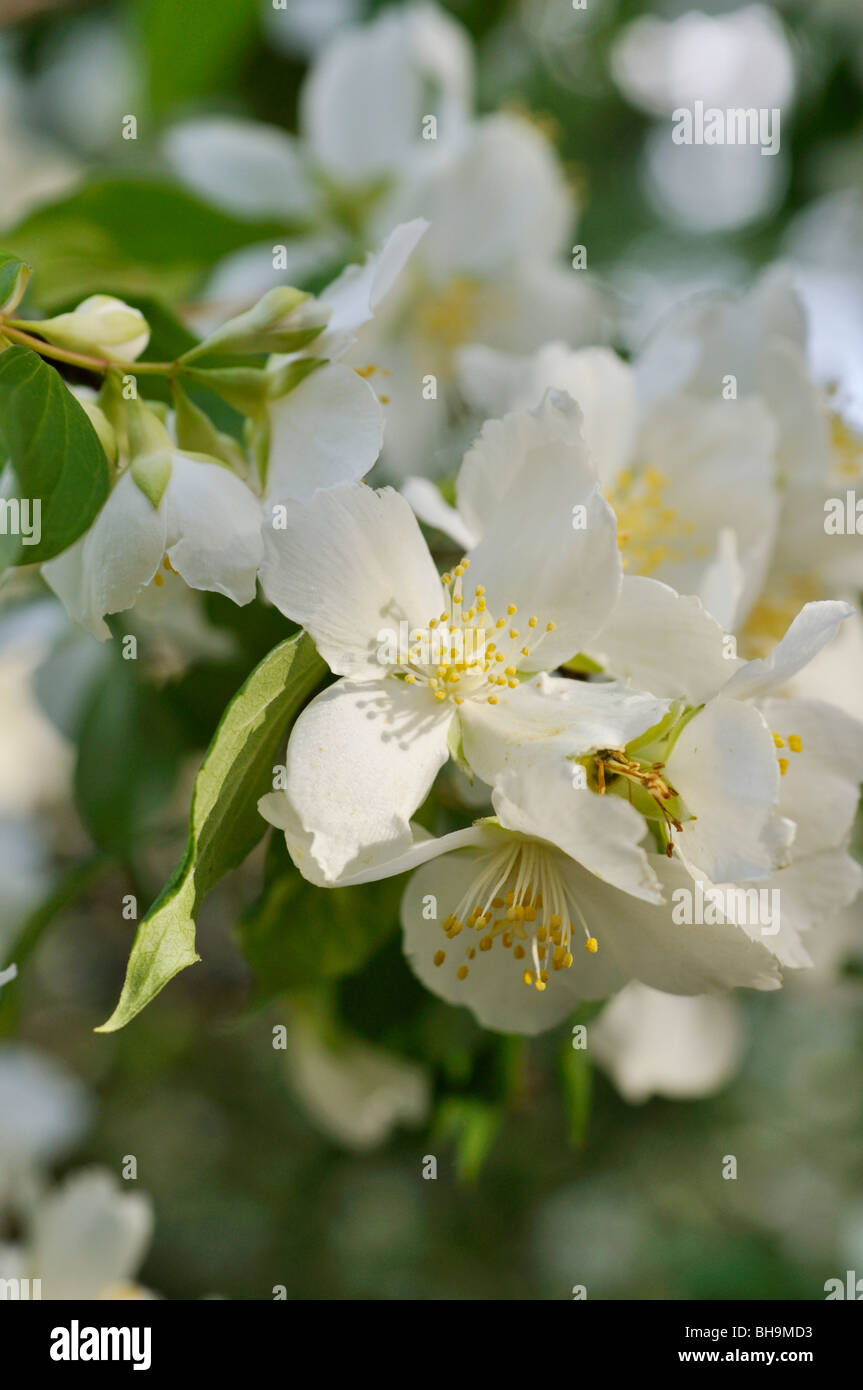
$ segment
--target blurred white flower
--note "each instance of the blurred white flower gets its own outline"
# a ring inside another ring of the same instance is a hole
[[[73,758],[73,748],[42,711],[33,690],[34,674],[63,628],[63,613],[53,600],[49,602],[30,603],[5,609],[0,617],[0,816],[15,818],[64,799],[70,795]],[[20,867],[24,869],[28,859],[26,855]]]
[[[739,1065],[743,1049],[743,1019],[737,1001],[729,997],[669,995],[634,981],[612,998],[588,1031],[590,1053],[609,1074],[623,1097],[633,1103],[643,1102],[655,1095],[676,1099],[694,1099],[712,1094],[728,1082]]]
[[[364,0],[292,0],[278,9],[271,0],[261,0],[261,10],[266,34],[275,47],[291,54],[312,55],[333,37],[335,33],[360,18]]]
[[[0,1045],[0,1175],[30,1168],[44,1169],[72,1149],[87,1128],[91,1112],[90,1098],[83,1083],[63,1065],[46,1054],[26,1044],[6,1042]]]
[[[582,409],[584,439],[606,497],[617,513],[619,541],[626,573],[660,578],[681,593],[698,595],[720,621],[730,624],[737,608],[760,589],[770,555],[778,511],[775,456],[777,428],[765,404],[753,399],[730,408],[718,393],[710,400],[681,391],[654,409],[639,399],[637,371],[607,348],[572,349],[562,343],[550,343],[528,358],[479,347],[466,348],[457,359],[463,396],[478,415],[493,417],[537,404],[547,389],[566,390]],[[404,490],[421,518],[455,535],[428,481],[410,479]],[[730,602],[719,605],[715,573],[732,551],[737,591]]]
[[[706,107],[776,107],[787,108],[793,96],[795,71],[793,52],[783,24],[772,7],[752,5],[714,16],[694,10],[671,20],[645,15],[628,24],[616,39],[611,56],[612,73],[623,95],[651,115],[668,115],[675,109],[702,100]]]
[[[94,1167],[74,1172],[54,1188],[43,1193],[29,1214],[23,1241],[0,1248],[0,1255],[6,1276],[41,1281],[41,1298],[48,1300],[87,1300],[155,1297],[132,1279],[146,1254],[152,1235],[153,1221],[152,1203],[146,1194],[124,1190],[122,1182],[107,1169]]]
[[[286,1064],[289,1083],[304,1110],[319,1128],[338,1143],[350,1149],[366,1152],[383,1144],[397,1126],[420,1126],[429,1114],[431,1086],[428,1071],[419,1064],[357,1039],[341,1037],[330,1041],[311,1024],[298,1019],[290,1027]]]

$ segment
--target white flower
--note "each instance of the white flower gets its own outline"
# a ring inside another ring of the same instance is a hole
[[[757,398],[767,406],[777,426],[777,485],[781,508],[767,570],[758,586],[748,586],[735,615],[746,650],[760,655],[777,640],[803,602],[859,591],[863,576],[859,538],[855,535],[832,535],[825,529],[825,502],[863,479],[863,439],[840,415],[826,393],[813,381],[807,360],[807,324],[788,269],[779,266],[765,273],[747,294],[734,297],[716,294],[700,297],[668,314],[636,363],[639,385],[647,399],[665,404],[680,391],[713,401],[729,375],[735,380],[739,400],[727,403],[735,410]]]
[[[799,935],[847,906],[857,894],[863,874],[846,850],[863,775],[863,724],[830,704],[782,695],[789,685],[835,637],[852,610],[840,601],[806,604],[768,658],[742,662],[728,654],[719,628],[694,599],[683,598],[648,579],[625,579],[617,607],[597,647],[612,672],[662,696],[676,691],[693,707],[701,706],[677,739],[662,772],[696,820],[685,822],[673,838],[675,848],[696,878],[712,884],[757,882],[759,888],[781,888],[781,931],[771,939],[771,949],[790,967],[811,963]]]
[[[371,357],[391,373],[385,458],[388,469],[400,478],[416,470],[416,459],[432,461],[445,436],[454,395],[456,352],[469,343],[485,343],[510,351],[530,351],[557,334],[580,343],[604,336],[606,309],[584,272],[567,266],[562,257],[573,252],[571,235],[576,213],[575,202],[546,138],[529,122],[511,115],[495,115],[476,121],[456,147],[430,168],[418,167],[414,181],[402,184],[385,210],[387,222],[419,215],[429,220],[430,228],[401,285],[369,335]],[[436,397],[427,397],[429,378],[434,378]]]
[[[292,498],[307,500],[319,489],[358,480],[373,467],[383,443],[384,421],[381,405],[370,380],[375,374],[375,364],[367,364],[357,370],[339,361],[354,345],[397,280],[428,224],[417,219],[398,226],[387,238],[378,253],[368,256],[363,265],[351,265],[323,291],[315,305],[326,318],[326,327],[302,352],[270,358],[269,369],[271,375],[290,374],[313,362],[323,362],[268,405],[268,459],[264,498],[282,502]]]
[[[229,117],[194,118],[169,130],[163,149],[174,171],[200,194],[234,212],[250,216],[276,215],[318,224],[332,214],[327,204],[327,190],[370,187],[414,169],[417,161],[437,159],[440,150],[460,135],[472,106],[472,54],[468,35],[451,16],[433,4],[414,4],[387,11],[368,24],[346,26],[323,48],[304,83],[300,103],[300,138],[292,137],[277,127]],[[436,139],[423,138],[423,119],[432,114],[437,122]]]
[[[163,570],[174,569],[190,587],[221,593],[242,605],[253,599],[261,550],[261,505],[250,489],[227,468],[213,459],[182,452],[166,436],[163,449],[132,462],[122,473],[90,529],[61,555],[43,565],[43,577],[63,602],[71,618],[102,639],[110,635],[104,616],[131,608],[145,585],[163,583]]]
[[[26,1044],[6,1042],[0,1049],[0,1189],[3,1185],[2,1179],[29,1169],[43,1169],[71,1150],[86,1129],[91,1107],[87,1091],[83,1083],[56,1060]]]
[[[288,802],[303,830],[291,852],[310,855],[326,878],[336,878],[360,853],[391,852],[410,840],[409,821],[450,752],[463,742],[466,759],[487,782],[486,759],[495,763],[495,746],[524,725],[531,740],[548,732],[541,720],[561,718],[519,676],[553,669],[588,642],[610,614],[621,580],[614,521],[585,457],[577,410],[568,398],[550,396],[538,411],[489,423],[469,456],[480,469],[484,458],[498,457],[507,468],[511,485],[495,507],[480,544],[442,582],[410,509],[399,493],[356,485],[319,492],[310,503],[291,508],[284,531],[264,527],[265,552],[260,578],[266,594],[286,615],[306,626],[339,681],[310,703],[293,728],[287,756],[287,788],[262,800],[263,814],[279,823]],[[588,715],[607,730],[627,714],[608,703]],[[574,529],[571,509],[577,508],[585,524]],[[628,692],[623,705],[638,704]]]
[[[96,1167],[77,1171],[39,1199],[26,1222],[28,1235],[23,1243],[0,1248],[6,1278],[41,1280],[41,1298],[53,1300],[77,1300],[146,1298],[154,1296],[132,1281],[150,1242],[153,1224],[152,1203],[144,1193],[123,1190],[122,1183],[109,1170]]]
[[[770,989],[779,987],[778,965],[769,951],[736,925],[678,926],[668,905],[647,903],[618,892],[547,841],[491,822],[434,839],[417,830],[414,842],[389,854],[382,850],[374,864],[340,876],[338,884],[347,886],[416,869],[406,887],[402,905],[405,953],[420,981],[447,1002],[469,1006],[483,1026],[496,1031],[535,1034],[554,1026],[586,999],[606,998],[634,978],[670,993],[689,995],[719,992],[739,986]],[[690,880],[680,863],[655,854],[652,869],[668,894]],[[315,867],[302,860],[303,872]],[[279,808],[290,814],[288,802]]]
[[[420,3],[386,11],[368,24],[346,28],[325,48],[311,70],[300,97],[300,119],[309,155],[314,164],[334,181],[350,187],[415,169],[418,161],[433,159],[442,144],[423,138],[423,118],[432,113],[436,116],[438,141],[451,144],[467,122],[472,104],[472,53],[468,34],[449,14],[431,3]]]
[[[637,371],[603,347],[573,350],[562,343],[549,343],[531,356],[521,357],[478,346],[467,347],[457,357],[462,392],[473,409],[490,416],[535,405],[549,387],[568,391],[583,411],[585,440],[609,501],[616,510],[624,565],[629,573],[658,577],[681,592],[698,594],[723,622],[730,626],[738,608],[748,606],[763,581],[775,535],[779,504],[775,480],[777,427],[766,407],[757,397],[734,403],[722,399],[718,387],[710,398],[678,391],[653,408],[639,400]],[[423,519],[434,520],[428,509],[438,505],[428,482],[413,479],[405,491]],[[440,514],[434,523],[453,533],[452,520],[479,522],[471,496],[459,493],[457,519]],[[487,488],[505,486],[505,479],[484,479]]]
[[[382,1145],[398,1125],[418,1126],[424,1122],[430,1108],[430,1079],[425,1067],[356,1038],[337,1038],[330,1043],[310,1024],[297,1019],[290,1028],[287,1075],[290,1084],[301,1104],[318,1127],[343,1146],[363,1153]]]
[[[633,981],[610,1000],[597,1020],[588,1026],[589,1054],[608,1072],[624,1099],[637,1104],[657,1095],[673,1099],[694,1099],[713,1094],[729,1081],[739,1065],[743,1051],[743,1024],[737,1002],[730,997],[670,995]]]

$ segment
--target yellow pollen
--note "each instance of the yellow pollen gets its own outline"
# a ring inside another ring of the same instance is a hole
[[[801,736],[794,734],[788,736],[788,746],[792,753],[801,753],[803,746]]]
[[[589,953],[594,954],[598,952],[598,940],[594,937],[589,937],[585,942],[585,948]]]
[[[470,968],[466,964],[462,964],[456,971],[457,978],[460,980],[464,980],[467,976]]]
[[[773,731],[773,740],[776,748],[781,748],[785,747],[785,741],[780,735]]]
[[[778,762],[781,776],[785,776],[788,770],[790,764],[788,758],[779,758]]]
[[[444,963],[445,959],[445,951],[439,949],[434,956],[434,964],[438,967]]]

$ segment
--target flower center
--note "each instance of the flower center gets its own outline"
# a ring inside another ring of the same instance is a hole
[[[691,535],[694,528],[692,523],[682,520],[676,509],[666,506],[665,495],[670,479],[658,469],[652,466],[637,474],[630,469],[622,469],[605,495],[618,517],[618,543],[623,556],[623,567],[643,576],[650,576],[662,563],[684,559],[685,547],[679,543]]]
[[[833,472],[837,481],[860,480],[863,475],[863,439],[842,418],[838,413],[834,412],[829,416]]]
[[[574,917],[585,935],[585,950],[595,955],[599,944],[589,931],[573,895],[560,874],[546,848],[532,841],[517,841],[485,856],[479,874],[453,913],[442,922],[442,930],[452,942],[466,929],[470,933],[463,944],[464,959],[455,972],[459,980],[466,980],[473,962],[494,949],[510,952],[525,985],[544,992],[552,973],[573,965],[572,942]],[[446,960],[446,950],[438,949],[433,960],[438,967]]]
[[[671,857],[673,850],[672,830],[683,832],[683,819],[691,819],[683,809],[679,794],[663,774],[665,763],[660,761],[648,762],[628,756],[626,750],[599,750],[593,757],[598,793],[604,795],[610,792],[625,793],[629,801],[651,820],[658,820],[660,835],[667,855]]]
[[[452,279],[437,293],[423,303],[417,313],[417,327],[420,337],[430,343],[437,349],[439,360],[438,373],[448,378],[452,373],[452,361],[456,349],[475,338],[479,319],[480,285],[467,276],[457,276]]]
[[[772,737],[777,750],[783,749],[787,746],[788,750],[794,754],[800,754],[803,750],[802,738],[796,734],[789,734],[784,738],[774,730]],[[781,776],[785,776],[790,766],[789,758],[777,755],[778,762]]]
[[[523,629],[516,626],[518,607],[513,603],[506,605],[506,616],[496,618],[487,609],[484,586],[476,586],[472,600],[465,602],[463,579],[470,561],[464,557],[452,572],[442,576],[447,602],[447,609],[429,620],[425,629],[413,629],[405,659],[397,665],[394,673],[402,676],[407,684],[418,683],[427,686],[438,701],[450,700],[460,706],[466,698],[483,699],[495,706],[504,690],[518,687],[518,668],[535,650],[547,633],[555,629],[555,622],[541,624],[537,616],[529,616]]]
[[[164,555],[163,562],[164,571],[175,574],[178,572],[173,567],[167,554]],[[158,587],[162,587],[165,581],[164,576],[161,572],[157,571],[153,578],[153,583]]]

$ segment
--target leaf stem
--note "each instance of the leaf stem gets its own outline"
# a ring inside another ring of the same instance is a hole
[[[90,356],[52,345],[0,318],[0,333],[10,340],[31,348],[43,356],[101,374],[116,370],[132,375],[147,374],[174,377],[182,368],[178,362],[131,362],[119,359]]]

